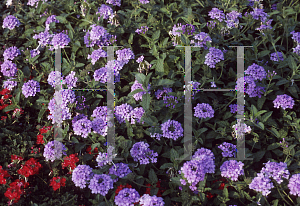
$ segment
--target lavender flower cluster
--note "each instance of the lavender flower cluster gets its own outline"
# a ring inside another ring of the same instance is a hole
[[[149,148],[149,144],[144,142],[138,142],[136,143],[135,143],[130,151],[131,156],[133,157],[134,161],[141,163],[139,164],[144,164],[146,165],[150,163],[150,160],[152,163],[156,163],[157,162],[157,158],[155,158],[159,155],[155,152],[155,153]]]
[[[82,189],[86,188],[86,187],[89,182],[93,177],[94,173],[93,175],[92,168],[90,166],[86,165],[79,165],[73,170],[72,175],[72,180],[76,187],[80,187]]]
[[[113,188],[113,181],[109,175],[105,174],[94,174],[93,178],[91,179],[90,180],[89,189],[91,189],[91,193],[94,194],[100,194],[103,196],[105,196],[111,188],[112,190]]]
[[[4,19],[3,22],[3,26],[2,24],[3,29],[6,28],[10,29],[8,30],[12,30],[16,27],[19,27],[20,26],[20,22],[15,16],[11,15],[7,15]]]
[[[235,160],[228,160],[230,161],[225,161],[221,166],[220,168],[221,172],[221,176],[224,177],[228,178],[234,181],[238,181],[238,176],[243,175],[244,175],[244,171],[243,168],[244,164],[243,163],[239,161],[239,162]]]
[[[142,89],[144,90],[141,83],[139,83],[136,79],[134,83],[131,87],[131,92],[137,89]],[[140,92],[133,95],[134,99],[137,101],[142,100],[142,97],[145,93],[146,95],[146,91],[142,92]],[[150,90],[150,85],[151,84],[148,84],[148,88],[146,89]],[[148,93],[151,94],[151,92],[149,91]]]
[[[58,159],[62,158],[62,154],[67,155],[66,152],[62,152],[66,150],[67,150],[64,144],[56,140],[48,142],[45,146],[43,155],[47,161],[51,160],[49,161],[53,162],[57,159]]]
[[[278,108],[280,107],[285,110],[285,109],[289,108],[292,109],[294,105],[295,102],[292,97],[285,94],[281,95],[277,95],[276,99],[273,101],[274,105],[274,108]]]
[[[115,200],[114,201],[117,206],[131,206],[135,203],[139,201],[140,197],[139,193],[134,189],[130,188],[124,188],[115,196]]]
[[[130,173],[132,173],[132,172],[128,166],[128,164],[122,163],[117,163],[109,169],[109,174],[112,175],[116,175],[118,178],[114,179],[114,182],[117,182],[119,177],[120,178],[122,178],[126,176]]]
[[[209,53],[205,55],[205,60],[204,64],[208,65],[211,68],[215,68],[217,63],[218,63],[222,60],[224,60],[224,55],[222,51],[221,50],[214,47],[210,47],[209,49]]]
[[[214,111],[210,105],[206,103],[198,103],[196,107],[194,107],[195,110],[194,115],[195,117],[202,118],[210,118],[214,117]]]
[[[236,147],[237,146],[230,143],[225,142],[223,143],[219,146],[217,147],[222,150],[222,156],[225,157],[235,157]]]

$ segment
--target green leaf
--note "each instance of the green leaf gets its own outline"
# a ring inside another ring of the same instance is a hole
[[[59,20],[60,23],[65,23],[66,22],[66,18],[62,16],[56,16],[56,19]]]
[[[273,150],[281,146],[280,145],[279,143],[273,143],[267,147],[267,150]]]
[[[129,39],[128,38],[128,43],[131,44],[133,43],[133,33],[131,33]]]
[[[257,105],[258,110],[261,110],[266,99],[266,97],[265,96],[261,96],[261,98],[258,98]]]
[[[285,84],[291,82],[285,79],[282,79],[280,80],[276,83],[277,86]]]
[[[299,98],[298,93],[296,89],[296,87],[292,86],[290,87],[288,87],[288,91],[296,98],[298,99]]]
[[[226,198],[228,198],[228,192],[227,188],[224,187],[223,192],[223,196]]]
[[[41,121],[41,119],[47,109],[48,108],[43,108],[39,111],[38,118],[38,123],[42,122]]]
[[[164,169],[168,168],[173,167],[173,164],[171,163],[164,163],[160,168],[160,169]]]
[[[143,85],[144,90],[147,91],[149,82],[152,74],[152,72],[148,74],[145,79]]]
[[[258,162],[262,159],[265,154],[265,151],[259,151],[253,154],[254,162]]]
[[[147,76],[142,73],[137,73],[139,72],[135,73],[135,76],[137,80],[140,84],[143,84],[145,80],[146,77]]]
[[[267,110],[262,110],[260,111],[259,111],[254,115],[254,119],[262,114],[267,112]]]
[[[259,127],[263,130],[264,130],[264,124],[261,122],[260,122],[256,125]]]
[[[258,58],[264,57],[265,56],[269,54],[271,52],[267,50],[265,51],[259,52],[258,54]]]
[[[76,144],[75,147],[75,153],[77,153],[85,147],[87,145],[84,143],[78,143],[80,144]]]
[[[152,40],[154,43],[158,41],[157,40],[159,39],[160,34],[160,30],[156,30],[152,36]]]
[[[149,172],[149,176],[148,176],[150,181],[151,181],[152,184],[156,184],[158,181],[158,179],[156,175],[154,170],[151,168]]]
[[[175,159],[179,157],[179,156],[178,152],[174,149],[172,148],[170,151],[170,158],[173,163],[177,161]]]
[[[16,105],[9,105],[2,110],[4,112],[6,112],[11,111],[19,107]]]
[[[86,64],[82,63],[76,63],[76,67],[75,65],[76,68],[81,67],[82,67]]]
[[[278,199],[277,199],[273,201],[273,206],[277,206],[279,201]],[[278,12],[279,12],[279,11],[278,10]]]
[[[149,93],[145,93],[147,94],[143,94],[142,99],[142,106],[145,112],[149,110],[150,106],[151,97]]]
[[[164,73],[164,67],[163,66],[164,60],[159,58],[156,63],[156,68],[155,66],[156,73]]]
[[[266,130],[268,131],[272,133],[272,134],[278,138],[280,138],[280,134],[279,133],[276,129],[272,127],[269,131],[269,129]]]
[[[162,85],[166,86],[170,86],[174,84],[176,82],[174,80],[166,79],[159,79],[157,82],[157,86],[161,86]]]
[[[294,71],[296,71],[297,67],[296,63],[293,57],[292,56],[291,54],[288,59],[288,63],[290,68]]]
[[[271,111],[265,114],[261,117],[262,121],[262,122],[266,122],[270,117],[272,115],[273,111]]]
[[[25,67],[24,66],[22,70],[24,75],[28,77],[29,77],[31,73],[29,68],[30,67],[26,66]]]
[[[142,92],[145,90],[141,89],[137,89],[133,91],[128,94],[129,97],[130,95],[130,97],[134,95],[135,94],[140,93],[138,92]]]
[[[37,14],[40,14],[42,8],[43,2],[44,1],[39,1],[38,3],[37,10]]]
[[[91,148],[91,152],[93,152],[96,147],[100,147],[100,143],[96,143],[92,144]]]

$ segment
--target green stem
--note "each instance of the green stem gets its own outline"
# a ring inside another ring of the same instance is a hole
[[[280,192],[277,186],[276,187],[278,191],[278,192],[284,201],[289,205],[290,205],[285,199]]]
[[[105,196],[104,197],[105,201],[108,206],[109,206],[109,205]]]
[[[69,62],[70,64],[70,60],[67,54],[66,53],[64,47],[63,50],[65,54],[66,55]]]
[[[292,199],[291,199],[289,195],[288,196],[284,190],[282,190],[284,194],[288,197],[293,204],[294,206],[294,203]]]

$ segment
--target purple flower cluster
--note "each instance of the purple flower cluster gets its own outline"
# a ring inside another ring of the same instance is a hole
[[[220,168],[221,172],[221,176],[224,177],[229,178],[234,181],[238,181],[238,176],[243,175],[244,175],[244,171],[243,168],[244,164],[243,163],[239,161],[239,162],[235,160],[228,160],[230,161],[225,161],[221,166]]]
[[[223,143],[219,146],[217,147],[222,150],[222,156],[225,157],[235,157],[236,147],[237,146],[230,143],[225,142]]]
[[[4,60],[5,61],[10,59],[11,60],[12,60],[19,55],[21,55],[21,53],[19,49],[15,46],[11,47],[10,47],[6,49],[5,50],[3,54]]]
[[[127,120],[131,122],[131,124],[136,124],[136,122],[141,123],[141,117],[142,117],[145,111],[144,110],[142,107],[137,107],[135,108],[130,112]],[[143,124],[144,124],[144,120],[142,123]]]
[[[146,26],[141,26],[141,28],[136,30],[135,32],[139,34],[143,33],[144,35],[148,30],[149,28]]]
[[[278,58],[279,56],[280,61],[283,61],[284,59],[282,52],[277,52],[277,55],[276,52],[274,52],[273,54],[272,52],[270,59],[273,61],[279,61]]]
[[[122,178],[126,176],[130,173],[133,172],[129,169],[128,164],[121,163],[117,163],[109,169],[109,174],[111,175],[115,175],[120,178]],[[118,178],[114,179],[114,182],[117,182],[118,180]]]
[[[31,57],[32,58],[33,58],[41,53],[40,52],[38,49],[35,49],[30,51]]]
[[[121,0],[106,0],[106,3],[111,4],[115,6],[119,6],[120,8],[121,4]]]
[[[116,36],[114,36],[108,33],[102,26],[98,26],[95,24],[93,25],[91,25],[91,31],[87,31],[84,37],[84,42],[87,48],[88,47],[93,47],[95,44],[99,46],[99,47],[103,46],[107,46],[115,42],[116,40]]]
[[[201,33],[197,34],[193,37],[195,40],[196,41],[192,40],[191,39],[191,44],[195,44],[195,46],[204,47],[204,49],[207,49],[206,42],[212,42],[212,40],[208,34],[204,32],[199,32]]]
[[[123,61],[127,64],[129,61],[129,59],[134,59],[135,57],[134,53],[133,52],[130,48],[126,48],[121,50],[116,51],[117,56],[117,60],[119,61]]]
[[[292,38],[297,44],[300,44],[300,32],[297,32],[293,31],[289,33],[293,35]]]
[[[206,103],[201,103],[203,104],[198,103],[196,107],[194,107],[195,111],[194,116],[200,118],[213,118],[214,116],[214,111],[210,105]]]
[[[240,109],[241,111],[244,106],[245,108],[245,106],[234,104],[233,104],[229,105],[229,106],[231,110],[230,112],[234,114],[234,113],[238,112],[238,108],[240,112]]]
[[[50,24],[54,22],[55,23],[59,23],[59,20],[56,19],[56,15],[52,15],[48,17],[45,23],[46,29],[44,30],[49,30],[49,28]]]
[[[119,106],[116,106],[115,109],[115,116],[117,120],[120,124],[123,123],[125,123],[125,119],[127,119],[128,120],[130,116],[131,111],[133,110],[132,106],[127,103],[123,104]]]
[[[203,148],[199,148],[192,157],[192,160],[185,162],[183,166],[181,167],[180,174],[183,174],[184,179],[180,180],[183,185],[187,184],[186,183],[186,179],[189,184],[190,184],[189,188],[193,191],[197,190],[196,186],[199,182],[204,180],[206,172],[207,173],[214,173],[215,167],[214,162],[214,158],[215,158],[213,154],[210,150]]]
[[[172,88],[163,87],[163,90],[158,89],[155,93],[157,99],[161,98],[164,93],[168,94],[166,93],[172,92]]]
[[[49,142],[45,145],[43,156],[45,157],[46,161],[47,161],[51,160],[49,161],[53,162],[57,159],[58,159],[62,158],[62,154],[67,155],[66,152],[62,152],[67,150],[64,144],[56,140],[53,141]]]
[[[83,189],[87,186],[86,185],[91,178],[92,180],[93,175],[94,175],[90,166],[86,165],[79,165],[73,170],[72,175],[72,180],[76,187],[81,187],[79,188]]]
[[[130,151],[132,158],[133,156],[134,161],[141,163],[139,164],[144,164],[146,165],[150,163],[150,159],[152,163],[156,163],[157,162],[157,158],[155,158],[159,155],[155,152],[155,153],[149,148],[149,144],[144,142],[139,142],[135,143]]]
[[[76,72],[72,71],[71,72],[68,76],[67,74],[66,78],[63,80],[63,84],[67,84],[68,89],[71,89],[77,86],[76,85],[78,79],[79,78],[75,77]]]
[[[151,2],[148,0],[139,0],[141,4],[147,4]]]
[[[110,146],[108,146],[107,151],[107,153],[102,153],[100,152],[97,157],[96,160],[96,161],[98,164],[99,165],[95,167],[100,167],[100,168],[104,166],[105,165],[109,164],[109,165],[113,162],[113,158],[117,155],[115,154],[114,153],[114,147]]]
[[[58,49],[58,47],[63,48],[64,48],[64,46],[68,45],[71,40],[70,39],[67,34],[65,34],[63,32],[53,35],[53,37],[51,43],[54,47],[54,49]],[[50,48],[49,50],[51,50]],[[53,51],[53,48],[52,49]]]
[[[100,194],[103,196],[105,196],[111,188],[112,190],[113,188],[113,181],[109,175],[105,174],[94,174],[93,178],[90,180],[89,189],[91,189],[91,193],[94,194]]]
[[[294,48],[293,49],[293,53],[295,53],[299,55],[300,55],[300,44],[299,44]]]
[[[7,15],[3,21],[3,26],[2,24],[3,29],[6,28],[11,29],[9,30],[13,30],[15,27],[19,27],[20,23],[20,22],[16,17],[12,15],[8,15],[8,17]]]
[[[237,119],[237,124],[233,125],[232,128],[233,128],[235,133],[237,137],[238,138],[239,138],[245,133],[250,133],[251,131],[251,127],[246,125],[245,122],[243,126],[242,127],[241,120],[242,119]]]
[[[263,33],[261,34],[265,35],[263,32],[263,31],[267,29],[271,29],[274,27],[271,26],[271,22],[274,20],[271,19],[263,23],[261,21],[261,26],[258,28],[255,29],[258,30],[261,32]]]
[[[33,39],[41,39],[37,42],[42,46],[47,46],[47,44],[50,44],[52,36],[54,35],[50,34],[48,30],[43,31],[45,32],[40,32],[40,33],[33,36]]]
[[[101,16],[103,16],[103,19],[107,19],[111,16],[113,15],[113,10],[110,6],[103,4],[102,3],[101,7],[99,7],[97,12],[96,13],[97,15],[100,14],[100,18],[99,16],[98,19],[99,21]]]
[[[139,201],[140,197],[139,193],[134,189],[130,188],[124,188],[119,192],[117,196],[115,196],[115,200],[114,201],[117,206],[133,206],[134,204],[135,203]]]
[[[268,14],[264,12],[264,9],[262,9],[254,8],[253,10],[255,11],[250,12],[250,15],[252,15],[253,19],[258,20],[259,20],[260,18],[261,22],[265,22],[266,21],[268,16],[269,16]]]
[[[169,120],[161,124],[161,129],[163,133],[162,136],[166,138],[175,140],[175,142],[178,138],[183,136],[183,129],[181,125],[178,121],[173,120]]]
[[[131,87],[131,92],[137,89],[141,89],[144,90],[141,83],[139,83],[136,79],[134,83]],[[142,97],[145,93],[146,95],[146,91],[142,92],[140,92],[133,95],[134,99],[137,101],[142,100]],[[148,84],[148,88],[146,89],[150,90],[150,85],[151,84]],[[149,91],[148,93],[151,94],[151,92]]]
[[[222,60],[224,60],[224,55],[222,51],[221,50],[214,47],[210,47],[209,49],[209,53],[205,55],[205,60],[204,64],[208,65],[211,68],[215,68],[215,65],[221,61]]]
[[[24,85],[22,87],[22,93],[27,99],[30,96],[34,97],[38,91],[39,93],[40,91],[40,86],[39,82],[38,82],[34,80],[29,80],[28,82],[24,83]]]
[[[254,80],[258,80],[258,78],[261,82],[264,78],[266,78],[267,73],[266,73],[265,69],[261,66],[258,65],[254,63],[253,64],[249,66],[245,72],[245,74],[247,74],[251,76]]]
[[[195,33],[195,29],[194,25],[188,24],[184,25],[182,25],[182,28],[183,34],[187,33],[189,35],[193,35]]]
[[[93,115],[92,113],[91,117],[98,118],[98,117],[103,119],[105,123],[106,121],[107,123],[107,106],[98,106],[100,107],[96,107],[93,111]]]
[[[227,27],[229,28],[233,28],[233,27],[237,28],[239,23],[239,21],[238,17],[241,18],[242,18],[242,17],[241,13],[240,13],[236,11],[231,11],[230,13],[226,14],[226,19],[228,19],[224,21],[227,23]]]
[[[143,55],[139,57],[136,61],[137,63],[141,63],[144,59],[144,56]]]
[[[9,81],[14,78],[11,78],[9,79],[8,80],[3,82],[3,87],[7,89],[12,90],[16,85],[17,87],[17,82],[15,81]]]
[[[91,61],[93,66],[94,64],[95,66],[96,60],[97,62],[100,58],[101,57],[107,57],[107,53],[103,50],[101,49],[97,49],[99,50],[94,50],[91,55],[88,55],[88,59],[92,59]]]
[[[42,1],[40,0],[28,0],[28,1],[27,5],[34,6],[37,8],[38,6],[39,1]],[[47,2],[49,0],[42,0],[43,2]]]
[[[285,94],[283,95],[277,95],[276,99],[273,101],[274,105],[274,109],[275,108],[283,107],[281,108],[284,109],[284,110],[288,108],[292,109],[294,105],[295,102],[292,97]]]
[[[49,85],[51,85],[54,89],[56,85],[59,84],[59,78],[61,75],[62,74],[58,71],[51,71],[48,76],[48,77],[47,81]],[[61,77],[62,83],[63,81],[63,77]]]
[[[166,103],[166,107],[170,107],[172,108],[173,106],[173,110],[175,108],[175,104],[179,103],[178,102],[177,97],[175,97],[171,95],[166,95],[163,97],[164,103],[165,105]]]
[[[212,19],[216,19],[221,22],[225,19],[225,14],[222,12],[224,11],[222,11],[217,8],[212,8],[212,10],[208,13],[208,17],[209,15]]]
[[[297,196],[300,196],[300,175],[299,173],[297,174],[292,175],[290,179],[289,180],[288,187],[290,190],[290,194]]]
[[[256,176],[252,181],[249,186],[249,188],[257,191],[258,192],[262,192],[263,195],[266,196],[271,193],[270,188],[271,190],[274,186],[272,182],[271,183],[271,178],[273,178],[279,185],[283,182],[282,178],[288,179],[289,177],[289,171],[285,168],[287,168],[287,164],[282,162],[279,163],[267,161],[269,162],[265,163],[264,162],[265,166],[266,167],[262,168],[261,172],[257,174],[257,178]]]
[[[94,118],[92,122],[92,128],[94,131],[92,132],[97,133],[103,136],[104,138],[107,134],[107,132],[108,128],[106,122],[104,122],[103,118],[99,117],[95,118]]]
[[[154,206],[152,205],[159,206],[164,206],[165,204],[162,197],[157,197],[156,195],[152,196],[148,195],[150,194],[145,194],[141,197],[140,198],[140,205],[147,206]]]
[[[74,123],[73,126],[74,134],[79,135],[84,138],[87,138],[89,133],[91,132],[92,126],[92,122],[86,118],[83,118],[79,120]]]
[[[9,60],[4,61],[1,65],[1,72],[2,72],[4,76],[11,77],[15,76],[17,72],[18,69],[17,68],[16,64]]]

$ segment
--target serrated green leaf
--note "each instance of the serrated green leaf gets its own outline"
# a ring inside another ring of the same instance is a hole
[[[266,99],[266,97],[265,96],[261,96],[261,98],[258,98],[257,105],[258,110],[261,110]]]
[[[264,129],[264,124],[261,122],[260,122],[257,124],[259,128],[260,127],[263,131]]]
[[[39,111],[38,118],[38,123],[42,122],[41,121],[41,119],[47,109],[48,108],[43,108]]]
[[[158,59],[156,63],[155,70],[157,73],[164,73],[164,65],[163,67],[164,60],[162,59]]]
[[[280,80],[276,83],[277,86],[285,84],[291,82],[285,79],[282,79]]]
[[[174,84],[176,82],[174,80],[166,79],[159,79],[157,82],[157,86],[162,86],[162,85],[166,86],[170,86]]]
[[[135,73],[136,81],[137,79],[138,83],[143,84],[145,80],[146,77],[147,76],[142,73],[137,73],[139,72]]]
[[[279,133],[276,129],[272,127],[270,130],[268,128],[267,130],[271,132],[272,134],[278,138],[280,138],[280,134]]]
[[[176,162],[176,158],[180,157],[179,156],[178,152],[174,149],[172,148],[170,151],[170,158],[173,163]]]
[[[265,154],[265,151],[259,151],[253,154],[254,162],[258,162],[262,159]]]
[[[254,119],[256,119],[256,117],[260,116],[262,114],[267,112],[267,110],[260,110],[262,111],[258,111],[254,116]]]
[[[144,90],[142,89],[137,89],[133,91],[128,94],[129,97],[134,95],[135,94],[136,94],[140,92],[144,92]]]
[[[156,30],[152,36],[152,40],[154,43],[158,41],[157,40],[159,39],[160,34],[160,30]]]
[[[263,123],[265,123],[271,116],[273,112],[274,111],[271,111],[265,114],[261,117]]]
[[[142,103],[141,104],[145,112],[149,110],[150,106],[151,97],[149,93],[145,93],[147,94],[143,94],[142,99]]]
[[[9,105],[2,110],[4,112],[6,112],[11,111],[19,107],[16,105]]]

